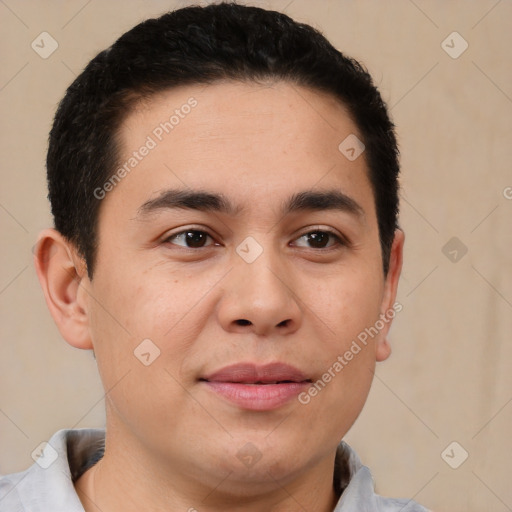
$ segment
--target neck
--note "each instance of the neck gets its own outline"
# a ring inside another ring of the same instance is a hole
[[[256,482],[240,481],[233,472],[223,475],[202,476],[193,478],[183,470],[182,465],[153,460],[132,445],[126,450],[117,443],[112,443],[107,434],[107,439],[104,457],[77,480],[75,487],[86,512],[112,512],[120,510],[127,512],[154,512],[164,510],[195,512],[295,512],[302,509],[311,512],[332,512],[338,499],[333,488],[334,453],[303,472],[292,477],[276,479],[268,470],[266,478],[258,477]]]

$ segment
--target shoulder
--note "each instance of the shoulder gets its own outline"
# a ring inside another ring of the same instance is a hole
[[[361,512],[365,511],[380,512],[429,512],[429,510],[411,499],[405,499],[389,498],[381,496],[375,493],[374,482],[369,468],[363,465],[354,450],[343,441],[338,448],[336,460],[335,479],[340,476],[340,466],[344,465],[348,474],[347,483],[333,512],[349,512],[356,511]]]
[[[18,493],[16,490],[17,485],[27,476],[26,472],[15,473],[3,476],[0,476],[0,511],[4,512],[25,512],[23,504],[19,497]]]
[[[104,440],[105,433],[104,429],[63,429],[55,433],[47,442],[41,443],[35,453],[34,464],[24,471],[7,475],[0,477],[0,512],[35,512],[51,510],[65,510],[69,512],[84,512],[74,488],[74,480],[98,451]]]

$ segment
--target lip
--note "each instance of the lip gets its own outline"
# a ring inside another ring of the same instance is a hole
[[[273,410],[283,406],[311,384],[311,380],[300,370],[290,365],[280,362],[263,365],[258,365],[251,363],[234,364],[223,368],[200,379],[207,388],[223,398],[243,409],[259,411]]]

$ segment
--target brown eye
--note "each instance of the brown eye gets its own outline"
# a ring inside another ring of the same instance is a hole
[[[186,230],[179,233],[174,234],[164,241],[170,243],[177,245],[188,248],[201,248],[206,246],[205,244],[208,238],[212,239],[209,234],[203,231],[197,230]],[[178,239],[181,243],[175,243]]]
[[[304,239],[309,244],[309,248],[316,249],[321,249],[328,248],[336,246],[341,246],[346,245],[340,237],[336,234],[330,231],[324,230],[316,230],[304,234],[300,236],[297,240]],[[335,241],[329,245],[329,240]]]
[[[323,232],[314,232],[307,234],[308,240],[312,245],[315,248],[322,248],[326,247],[329,241],[330,234]]]

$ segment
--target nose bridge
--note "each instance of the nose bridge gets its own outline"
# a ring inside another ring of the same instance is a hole
[[[267,244],[261,235],[257,241],[255,237],[248,237],[237,246],[236,252],[233,256],[233,269],[229,274],[227,285],[220,310],[221,321],[226,329],[235,329],[245,326],[260,334],[264,334],[275,328],[286,329],[290,330],[298,327],[300,319],[300,309],[292,288],[293,284],[289,282],[291,277],[282,258],[267,236]]]
[[[261,306],[264,307],[272,302],[278,302],[289,299],[289,289],[285,286],[286,276],[286,272],[277,252],[273,246],[271,239],[267,237],[266,242],[259,242],[253,237],[248,237],[236,248],[237,256],[235,259],[236,272],[242,286],[242,290],[243,295],[247,295],[257,302],[261,302]],[[258,239],[263,240],[262,235]]]

